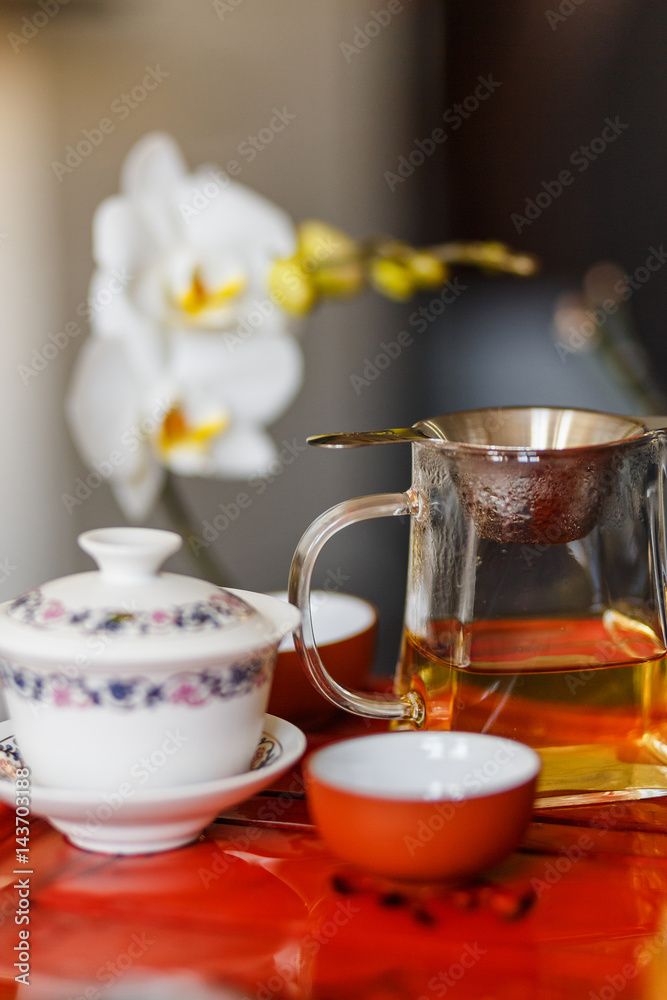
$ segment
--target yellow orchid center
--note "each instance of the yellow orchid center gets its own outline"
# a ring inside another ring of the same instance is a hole
[[[240,275],[235,276],[217,288],[209,289],[205,284],[198,269],[194,270],[190,287],[176,299],[178,305],[181,310],[189,315],[195,316],[206,310],[218,308],[227,304],[243,292],[246,286],[246,278]]]
[[[188,448],[201,451],[205,450],[213,439],[226,430],[230,422],[229,416],[225,414],[196,425],[189,424],[183,410],[178,406],[173,406],[166,415],[159,432],[157,445],[161,456],[167,456],[174,448]]]

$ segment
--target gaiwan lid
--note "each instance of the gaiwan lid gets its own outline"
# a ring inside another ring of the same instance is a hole
[[[182,546],[182,538],[173,532],[145,528],[125,527],[93,530],[79,536],[80,547],[96,561],[99,570],[69,575],[34,588],[16,599],[0,605],[0,655],[36,665],[74,662],[86,668],[159,665],[219,660],[231,655],[278,644],[299,623],[299,610],[270,596],[217,587],[200,579],[161,571],[162,563]]]

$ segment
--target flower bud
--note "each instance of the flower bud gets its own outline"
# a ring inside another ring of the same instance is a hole
[[[351,297],[363,291],[365,283],[364,271],[361,265],[356,263],[350,263],[323,267],[314,273],[313,279],[318,292],[323,296],[340,297]]]
[[[288,259],[275,261],[270,269],[268,280],[271,296],[280,307],[288,313],[299,316],[307,314],[316,303],[317,295],[313,278],[302,270],[300,263],[297,258],[293,257]]]
[[[425,251],[417,251],[408,257],[407,264],[418,287],[426,289],[439,287],[447,280],[448,272],[447,266],[433,254]]]
[[[376,290],[387,297],[397,301],[406,301],[410,299],[416,290],[416,282],[410,268],[400,261],[384,258],[377,258],[370,263],[370,279],[373,286]]]

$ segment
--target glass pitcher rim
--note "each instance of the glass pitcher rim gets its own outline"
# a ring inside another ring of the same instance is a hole
[[[589,408],[526,404],[513,406],[492,406],[453,411],[418,421],[411,426],[425,434],[424,439],[412,442],[417,448],[425,446],[443,451],[474,455],[479,457],[506,458],[516,457],[527,454],[543,457],[575,457],[588,453],[598,453],[604,450],[635,446],[665,434],[667,428],[653,429],[647,428],[641,416],[630,416]],[[605,440],[575,445],[539,447],[529,444],[482,443],[429,435],[438,421],[488,416],[497,420],[501,416],[508,417],[513,414],[525,414],[530,411],[543,414],[559,414],[604,419],[612,423],[617,422],[620,429],[625,423],[628,432]]]

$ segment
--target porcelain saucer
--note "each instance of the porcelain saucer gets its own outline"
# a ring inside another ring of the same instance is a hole
[[[170,850],[193,841],[220,812],[241,802],[267,787],[300,758],[306,748],[306,737],[295,725],[271,715],[265,715],[263,734],[248,772],[223,779],[176,787],[144,790],[123,785],[124,795],[117,791],[64,790],[31,784],[28,793],[15,789],[16,770],[24,765],[14,738],[14,729],[11,719],[0,724],[0,801],[15,808],[17,796],[30,795],[30,814],[44,818],[78,847],[91,851],[115,854],[139,854]]]

